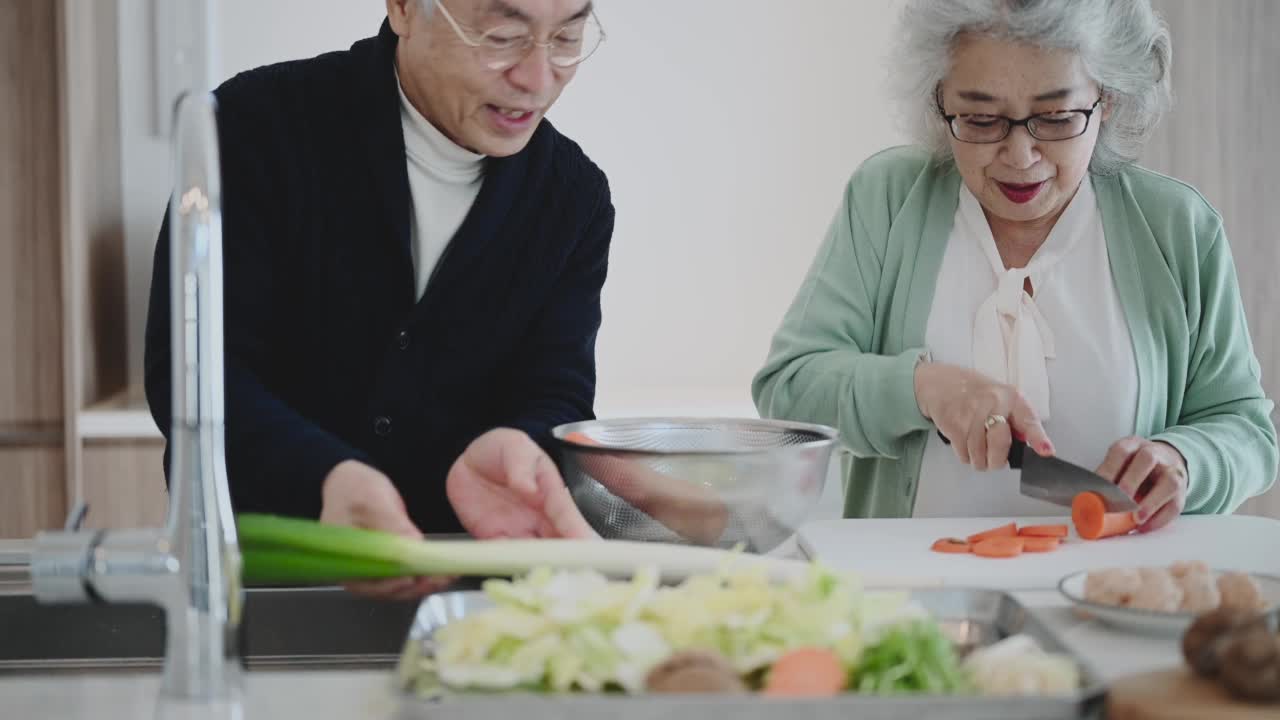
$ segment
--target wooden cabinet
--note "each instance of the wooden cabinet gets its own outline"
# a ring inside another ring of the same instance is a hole
[[[82,456],[83,499],[89,506],[86,527],[154,527],[163,524],[167,499],[162,466],[163,442],[159,440],[133,439],[85,440]]]
[[[58,444],[29,444],[0,447],[0,528],[3,532],[2,537],[29,537],[39,530],[58,527],[63,523],[66,504],[63,453],[59,440]]]
[[[0,425],[60,424],[64,416],[62,367],[59,166],[59,153],[55,4],[31,2],[0,2],[0,67],[7,71],[0,78],[0,207],[0,348],[5,348],[0,365],[8,369],[0,375]]]
[[[42,2],[0,2],[0,115],[0,536],[24,536],[61,522],[66,503],[63,449],[66,413],[63,390],[60,164],[56,5]]]
[[[116,0],[0,0],[0,537],[27,537],[39,530],[61,526],[70,504],[83,496],[81,420],[87,408],[126,389],[125,274],[121,214]],[[99,472],[93,491],[102,498],[119,496],[94,517],[99,524],[118,525],[141,515],[153,518],[157,494],[139,495],[139,488],[152,486],[119,459],[142,451],[128,444],[116,449],[95,448],[114,477]],[[154,447],[142,454],[154,457]]]

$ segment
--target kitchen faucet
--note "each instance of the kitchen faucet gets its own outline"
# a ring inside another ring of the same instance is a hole
[[[224,437],[223,292],[220,172],[214,97],[210,93],[188,92],[177,103],[173,133],[174,189],[169,208],[172,393],[168,511],[164,528],[97,531],[79,529],[87,508],[81,505],[72,511],[65,530],[37,534],[31,560],[32,587],[38,601],[50,603],[147,603],[161,606],[166,614],[166,645],[161,696],[186,701],[218,701],[238,697],[241,683],[238,638],[243,600],[239,552],[225,468]]]

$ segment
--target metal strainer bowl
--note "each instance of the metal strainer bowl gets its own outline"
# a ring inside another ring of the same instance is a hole
[[[821,498],[837,433],[832,427],[770,420],[743,419],[646,418],[587,421],[559,426],[552,432],[560,447],[561,471],[572,497],[588,522],[603,538],[639,541],[656,541],[728,548],[743,544],[749,552],[766,553],[792,537],[801,524],[811,516]]]

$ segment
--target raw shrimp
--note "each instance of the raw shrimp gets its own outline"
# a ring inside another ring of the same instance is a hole
[[[1244,573],[1236,572],[1228,572],[1220,576],[1217,581],[1217,587],[1221,595],[1221,604],[1225,607],[1232,607],[1247,610],[1262,610],[1266,608],[1267,603],[1257,582],[1250,576]]]
[[[1138,571],[1131,568],[1115,568],[1088,573],[1086,577],[1085,586],[1085,599],[1091,602],[1108,605],[1123,606],[1128,604],[1131,597],[1139,591],[1142,581]]]
[[[1176,568],[1172,573],[1183,594],[1179,610],[1198,614],[1216,609],[1221,601],[1221,595],[1213,576],[1206,570],[1205,572],[1193,571],[1178,575]]]
[[[1180,580],[1184,577],[1190,575],[1201,575],[1208,576],[1211,574],[1210,569],[1207,564],[1201,561],[1184,561],[1175,563],[1170,568],[1170,572],[1174,578]]]
[[[1166,568],[1142,568],[1138,570],[1141,581],[1140,589],[1130,598],[1128,606],[1132,608],[1163,612],[1174,612],[1178,610],[1182,601],[1183,591]]]

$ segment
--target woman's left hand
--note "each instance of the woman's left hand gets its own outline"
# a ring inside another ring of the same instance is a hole
[[[1113,444],[1097,471],[1099,475],[1116,484],[1140,504],[1133,514],[1141,532],[1149,532],[1168,525],[1180,514],[1185,506],[1188,487],[1188,474],[1185,460],[1179,451],[1170,444],[1138,437],[1126,437]]]

